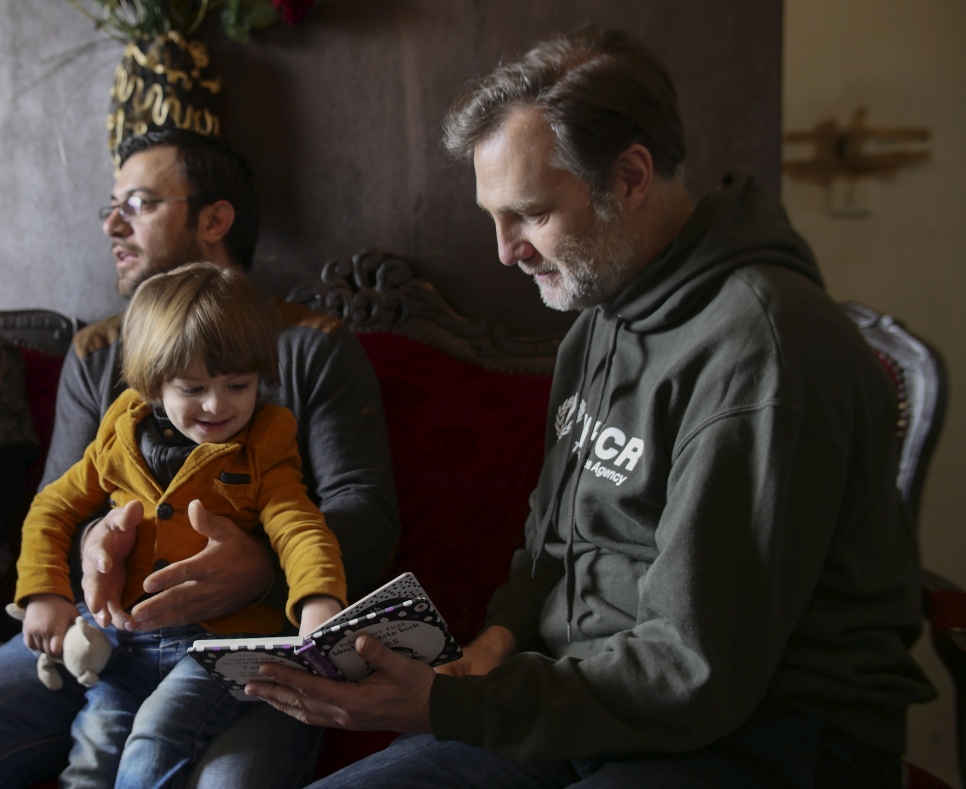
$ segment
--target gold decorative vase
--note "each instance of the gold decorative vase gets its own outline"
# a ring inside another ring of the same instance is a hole
[[[217,136],[219,132],[219,120],[214,111],[214,98],[220,91],[220,78],[211,74],[209,59],[205,45],[199,41],[188,41],[180,33],[170,32],[163,36],[130,42],[125,49],[123,59],[115,71],[115,83],[110,92],[112,107],[107,119],[109,149],[116,166],[118,162],[117,149],[121,141],[128,136],[143,134],[153,128],[177,127]]]

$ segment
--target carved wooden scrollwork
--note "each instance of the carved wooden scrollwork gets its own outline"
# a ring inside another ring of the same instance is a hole
[[[321,275],[321,282],[314,280],[297,287],[289,296],[289,300],[296,301],[340,318],[356,330],[394,331],[405,323],[409,316],[409,299],[401,288],[413,279],[409,265],[402,260],[389,258],[375,250],[365,250],[349,258],[340,258],[325,263]]]
[[[457,314],[429,282],[413,276],[410,264],[376,249],[365,249],[350,257],[329,261],[323,267],[320,279],[304,282],[289,292],[288,299],[342,319],[355,332],[378,331],[395,332],[435,347],[465,361],[502,371],[552,374],[557,348],[563,335],[559,333],[534,337],[511,337],[503,325],[483,319],[471,319]]]

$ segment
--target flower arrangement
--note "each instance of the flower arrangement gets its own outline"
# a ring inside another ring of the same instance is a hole
[[[163,36],[173,32],[188,36],[194,33],[206,17],[220,9],[221,24],[227,36],[238,41],[248,41],[252,31],[269,26],[281,19],[290,24],[300,22],[315,0],[67,0],[71,5],[93,22],[96,28],[105,32],[113,38],[126,42]]]

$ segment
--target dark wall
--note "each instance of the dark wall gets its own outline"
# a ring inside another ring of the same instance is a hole
[[[264,216],[262,239],[254,273],[273,292],[284,293],[299,280],[316,276],[325,260],[375,245],[413,260],[416,273],[433,281],[461,313],[504,321],[513,331],[530,333],[562,328],[572,318],[544,309],[529,278],[499,265],[491,222],[476,206],[471,166],[449,163],[439,148],[441,118],[467,81],[487,73],[503,55],[518,54],[549,32],[570,30],[585,22],[622,28],[642,38],[664,58],[677,84],[688,137],[688,184],[696,197],[714,186],[727,168],[749,167],[777,193],[779,176],[781,57],[781,3],[769,0],[408,0],[331,0],[319,3],[299,25],[272,27],[244,46],[218,39],[211,47],[214,66],[223,76],[222,119],[224,140],[248,158],[258,176]]]

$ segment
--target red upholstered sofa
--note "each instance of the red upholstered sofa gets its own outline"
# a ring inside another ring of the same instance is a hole
[[[414,572],[442,612],[458,640],[465,644],[479,629],[491,591],[505,578],[511,553],[521,542],[528,497],[540,469],[550,378],[559,336],[518,339],[484,320],[469,320],[454,313],[429,283],[413,277],[407,264],[372,250],[326,264],[320,279],[298,286],[288,299],[342,318],[357,333],[379,376],[385,405],[402,526],[402,538],[387,580],[405,569]],[[916,446],[913,464],[899,479],[904,495],[914,504],[941,415],[941,393],[931,395],[937,419],[926,420],[922,437],[914,434],[930,398],[920,394],[935,383],[922,373],[930,354],[889,319],[856,305],[845,305],[894,378],[903,403],[904,461]],[[0,333],[24,346],[32,413],[41,441],[48,440],[61,355],[76,325],[53,312],[0,313]],[[935,644],[958,688],[966,688],[966,605],[963,593],[924,572],[926,608]],[[389,744],[394,734],[329,731],[315,775],[323,776]],[[946,784],[911,766],[906,785],[912,789],[942,789]],[[960,694],[958,743],[966,754],[966,696]],[[43,464],[40,460],[32,471],[36,479]]]

